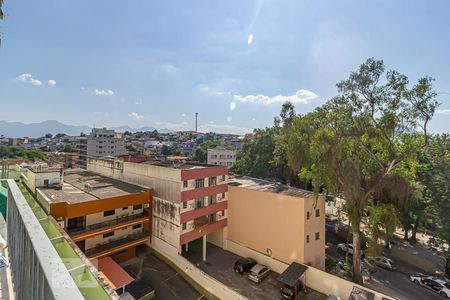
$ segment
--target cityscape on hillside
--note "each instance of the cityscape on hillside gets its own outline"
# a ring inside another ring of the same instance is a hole
[[[0,300],[284,300],[415,300],[450,299],[450,69],[447,65],[450,42],[449,2],[361,1],[198,1],[104,2],[44,1],[24,3],[0,0],[0,225]]]

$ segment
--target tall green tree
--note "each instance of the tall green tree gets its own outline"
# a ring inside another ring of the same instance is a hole
[[[405,134],[415,130],[418,121],[415,119],[418,109],[408,96],[408,78],[395,71],[385,71],[384,61],[369,59],[356,71],[351,73],[348,79],[337,84],[339,94],[309,116],[299,117],[309,119],[313,118],[318,121],[317,128],[307,128],[315,122],[305,122],[302,132],[306,133],[312,129],[312,137],[306,137],[306,142],[299,136],[296,143],[288,146],[291,166],[298,169],[300,175],[310,177],[317,192],[322,186],[333,193],[342,192],[347,203],[347,212],[352,227],[354,252],[353,259],[353,278],[355,282],[362,283],[361,268],[361,222],[368,204],[371,200],[374,192],[385,177],[392,173],[404,161],[414,159],[415,146]],[[422,100],[432,102],[433,97]]]
[[[433,138],[427,153],[431,167],[429,170],[427,181],[427,185],[431,199],[431,204],[430,208],[435,217],[434,220],[436,228],[430,241],[433,245],[438,246],[446,260],[445,274],[450,277],[450,191],[450,137],[447,133]]]

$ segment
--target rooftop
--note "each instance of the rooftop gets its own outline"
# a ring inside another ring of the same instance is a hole
[[[309,191],[289,186],[281,183],[244,176],[235,176],[229,178],[229,185],[247,189],[259,191],[264,192],[268,192],[280,194],[297,197],[306,198],[310,198],[314,196],[314,192]]]
[[[39,188],[40,191],[44,193],[51,202],[61,202],[76,203],[95,200],[115,197],[144,192],[146,189],[139,186],[128,183],[92,172],[80,169],[68,172],[64,176],[64,182],[61,188]]]
[[[167,161],[152,161],[150,160],[143,163],[147,164],[169,168],[182,169],[196,169],[214,167],[220,167],[220,166],[202,163],[194,162],[190,161],[190,162]]]

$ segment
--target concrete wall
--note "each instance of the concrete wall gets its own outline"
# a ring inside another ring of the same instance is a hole
[[[305,278],[307,287],[327,295],[336,295],[343,299],[348,299],[354,286],[367,290],[375,294],[375,300],[381,300],[383,296],[387,299],[394,299],[385,295],[363,287],[354,283],[309,266],[306,272],[306,276]],[[289,264],[279,261],[264,254],[244,246],[238,244],[232,241],[228,240],[226,242],[227,246],[227,250],[243,257],[250,257],[263,264],[267,265],[274,271],[281,274],[289,265]]]
[[[114,235],[110,237],[104,238],[103,239],[103,235],[98,235],[92,238],[89,238],[85,240],[85,249],[87,250],[95,247],[99,244],[103,244],[108,243],[115,240],[123,238],[131,234],[135,233],[142,232],[143,228],[143,226],[137,229],[132,230],[132,226],[127,227],[127,228],[114,231]]]
[[[151,247],[160,254],[175,265],[183,275],[188,277],[191,280],[195,282],[208,292],[220,299],[229,300],[249,300],[233,290],[197,268],[182,256],[178,254],[178,249],[164,242],[156,237],[152,237]]]
[[[180,227],[180,205],[157,197],[153,197],[153,203],[152,226],[152,234],[165,242],[178,249],[179,248],[181,228]]]
[[[115,210],[115,214],[110,216],[104,216],[104,212],[102,212],[91,214],[86,215],[85,223],[86,221],[86,226],[100,223],[107,221],[114,220],[123,216],[138,214],[142,213],[144,208],[133,210],[133,206],[129,206],[125,205],[123,206],[128,208],[126,209],[120,208],[116,208]],[[109,210],[111,209],[105,206],[104,208],[105,210]]]

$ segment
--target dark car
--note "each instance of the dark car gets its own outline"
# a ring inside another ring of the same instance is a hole
[[[242,274],[247,273],[257,264],[256,261],[250,258],[241,258],[235,262],[234,267],[234,271]]]
[[[299,295],[301,292],[303,288],[303,284],[302,282],[298,282],[298,283],[296,286],[292,287],[288,285],[285,284],[282,288],[281,286],[280,292],[283,297],[283,298],[290,299],[295,299],[296,295]]]

